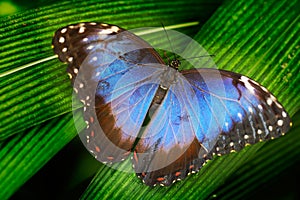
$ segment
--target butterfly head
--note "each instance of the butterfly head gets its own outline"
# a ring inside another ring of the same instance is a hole
[[[169,64],[169,66],[176,70],[178,70],[181,64],[181,62],[177,59],[176,58],[172,60],[171,61]]]

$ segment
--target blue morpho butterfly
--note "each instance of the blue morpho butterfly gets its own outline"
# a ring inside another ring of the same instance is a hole
[[[157,52],[146,42],[134,34],[114,25],[99,23],[82,23],[74,25],[70,25],[57,30],[53,39],[54,51],[62,62],[68,62],[67,70],[71,78],[75,92],[84,105],[83,114],[87,126],[82,138],[87,149],[100,161],[106,163],[114,163],[124,160],[133,152],[132,160],[134,169],[139,178],[147,185],[170,185],[175,181],[185,178],[189,173],[198,171],[214,155],[221,155],[240,150],[246,145],[278,137],[286,133],[290,127],[290,118],[282,106],[271,93],[254,81],[242,75],[227,71],[205,68],[178,71],[179,61],[175,59],[167,66]]]

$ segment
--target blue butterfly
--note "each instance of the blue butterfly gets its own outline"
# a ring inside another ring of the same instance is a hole
[[[53,39],[54,52],[62,62],[66,62],[68,66],[67,70],[72,81],[74,90],[78,97],[83,103],[83,115],[87,125],[86,130],[80,135],[87,149],[100,161],[104,163],[112,163],[119,162],[125,159],[133,152],[132,161],[134,169],[139,178],[147,185],[170,185],[175,181],[185,178],[189,173],[198,171],[214,155],[222,155],[241,150],[246,145],[279,137],[287,132],[290,127],[290,119],[283,107],[269,91],[248,77],[228,71],[204,68],[178,71],[179,62],[176,58],[167,66],[156,51],[146,42],[137,36],[115,25],[94,22],[70,25],[57,30]]]

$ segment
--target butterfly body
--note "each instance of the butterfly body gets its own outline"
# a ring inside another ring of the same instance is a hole
[[[87,149],[100,161],[106,163],[112,163],[124,160],[133,152],[132,162],[137,175],[148,185],[170,185],[175,181],[185,178],[189,173],[198,171],[206,161],[214,155],[222,155],[241,150],[244,146],[280,136],[287,132],[290,126],[290,119],[282,106],[271,93],[254,81],[242,75],[222,70],[212,69],[197,69],[178,71],[179,60],[167,67],[159,55],[148,43],[131,33],[114,25],[99,23],[82,23],[61,28],[57,31],[53,40],[54,50],[61,61],[68,63],[68,69],[75,92],[84,105],[83,114],[87,127],[82,138]],[[145,123],[146,118],[150,119]]]

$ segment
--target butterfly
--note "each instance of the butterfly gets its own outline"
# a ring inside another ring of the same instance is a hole
[[[90,22],[70,25],[57,30],[52,41],[55,54],[58,55],[59,60],[68,64],[67,71],[72,82],[74,91],[83,104],[83,116],[87,125],[85,131],[80,136],[84,144],[96,159],[104,163],[114,163],[122,161],[131,155],[133,167],[137,175],[146,185],[153,186],[157,184],[167,186],[178,180],[184,179],[188,174],[199,171],[203,165],[215,155],[222,155],[241,150],[247,145],[279,137],[287,132],[291,125],[290,118],[284,108],[268,90],[248,77],[228,71],[206,68],[179,70],[180,61],[176,58],[167,65],[153,47],[141,38],[126,30],[115,25]]]

